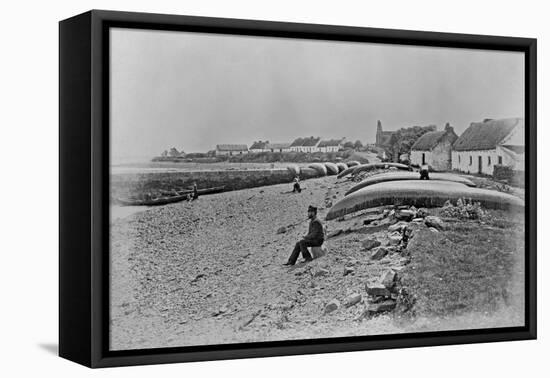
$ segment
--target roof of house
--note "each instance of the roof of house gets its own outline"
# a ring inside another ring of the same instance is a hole
[[[216,149],[220,151],[241,151],[248,150],[247,145],[243,144],[218,144],[217,146],[216,144]]]
[[[329,140],[324,140],[319,143],[318,147],[329,147],[333,146],[335,147],[340,146],[343,140],[344,139],[333,139]]]
[[[289,143],[268,143],[265,147],[265,148],[270,149],[284,149],[289,148],[291,144]]]
[[[291,147],[304,146],[316,146],[320,139],[319,137],[309,137],[307,138],[297,138],[292,142]]]
[[[428,132],[424,134],[412,145],[411,150],[415,150],[426,151],[433,149],[442,139],[446,134],[448,130],[444,130],[440,131],[434,131]],[[458,137],[452,129],[448,131],[451,132],[453,136],[451,142],[452,144]]]
[[[255,149],[264,149],[265,147],[268,143],[266,140],[265,142],[259,141],[255,142],[251,145],[250,150]]]
[[[487,120],[484,122],[472,123],[456,141],[453,146],[453,149],[457,151],[482,150],[490,150],[495,149],[498,144],[517,126],[524,122],[524,118],[507,118],[509,119]]]

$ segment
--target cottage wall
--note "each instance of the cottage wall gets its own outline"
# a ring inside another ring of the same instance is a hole
[[[499,163],[498,156],[496,149],[494,150],[459,151],[452,151],[452,169],[468,173],[479,173],[479,158],[481,155],[481,174],[493,175],[494,164],[495,165]]]
[[[502,165],[511,167],[514,171],[525,171],[525,154],[517,154],[513,155],[509,152],[497,145],[496,153],[497,151],[497,155],[502,157]]]
[[[419,150],[415,150],[411,151],[411,156],[410,160],[412,165],[423,165],[422,157],[424,154],[425,161],[434,171],[447,171],[451,169],[452,165],[452,153],[451,155],[452,143],[450,138],[444,138],[431,150],[427,150],[423,151]]]
[[[431,153],[432,162],[428,164],[430,164],[434,170],[439,171],[447,171],[451,169],[451,154],[452,144],[449,138],[443,138],[432,150],[432,155]]]
[[[424,153],[425,157],[425,161],[426,163],[431,165],[432,157],[431,151],[426,151],[412,150],[410,156],[410,161],[412,165],[418,166],[422,165],[422,156]]]

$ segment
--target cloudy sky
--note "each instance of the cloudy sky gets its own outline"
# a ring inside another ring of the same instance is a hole
[[[214,149],[216,144],[235,143],[250,145],[253,141],[289,142],[299,136],[317,136],[374,142],[377,119],[381,120],[385,130],[394,130],[404,126],[436,124],[440,130],[449,121],[459,135],[471,122],[489,118],[524,117],[524,62],[522,53],[424,47],[271,38],[124,29],[111,29],[111,149],[113,158],[150,158],[173,146],[186,152],[199,152]]]

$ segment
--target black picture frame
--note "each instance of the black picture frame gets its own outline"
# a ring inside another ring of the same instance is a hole
[[[365,28],[153,14],[93,10],[60,22],[59,27],[59,186],[60,220],[59,231],[59,356],[89,367],[101,367],[320,353],[534,339],[537,333],[536,300],[536,39]],[[371,336],[365,336],[289,341],[116,351],[109,351],[107,343],[109,282],[108,268],[109,218],[109,44],[108,29],[114,27],[312,39],[495,50],[518,51],[525,53],[526,188],[526,238],[525,327]]]

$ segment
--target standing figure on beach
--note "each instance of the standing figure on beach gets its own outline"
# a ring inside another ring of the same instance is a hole
[[[198,191],[196,182],[194,182],[193,185],[193,200],[194,200],[198,199]]]
[[[426,164],[422,164],[420,168],[420,180],[429,180],[429,166]]]
[[[320,247],[324,241],[324,230],[321,221],[317,217],[317,208],[310,205],[308,208],[308,219],[310,219],[308,234],[304,238],[297,242],[287,262],[282,265],[294,265],[296,262],[301,251],[304,261],[311,261],[313,258],[306,247]]]
[[[301,189],[299,181],[299,177],[297,176],[294,178],[293,193],[296,192],[301,193]]]

